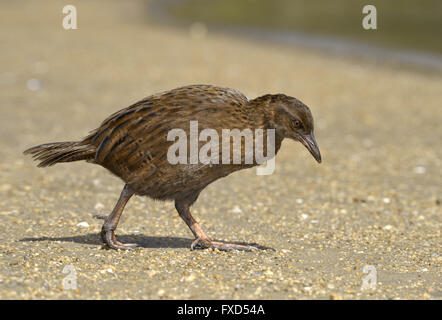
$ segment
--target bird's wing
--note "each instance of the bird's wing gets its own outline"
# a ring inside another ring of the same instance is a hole
[[[249,101],[243,94],[234,89],[205,85],[195,85],[179,88],[150,96],[126,108],[116,112],[103,121],[99,128],[90,133],[83,141],[95,146],[96,150],[94,162],[101,165],[127,181],[136,174],[149,175],[161,169],[161,163],[166,161],[168,146],[174,142],[167,141],[167,136],[170,130],[179,128],[185,130],[188,135],[189,125],[190,120],[198,120],[201,129],[207,127],[218,128],[221,122],[226,122],[225,128],[229,128],[229,118],[239,118],[244,116],[244,107]]]
[[[162,116],[158,105],[151,96],[113,114],[103,121],[99,128],[90,133],[83,141],[95,146],[96,150],[94,162],[101,165],[126,180],[132,173],[140,170],[147,171],[155,170],[153,154],[149,149],[149,145],[155,146],[156,142],[156,135],[162,127],[161,122]],[[146,141],[149,142],[146,146]]]

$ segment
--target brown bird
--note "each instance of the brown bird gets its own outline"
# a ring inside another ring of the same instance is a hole
[[[114,233],[126,203],[135,194],[161,200],[174,200],[176,209],[196,238],[190,248],[216,248],[220,250],[249,250],[254,247],[212,241],[201,228],[190,212],[190,207],[197,199],[201,191],[211,183],[235,171],[261,164],[256,157],[247,162],[245,157],[251,152],[247,149],[246,136],[241,136],[240,163],[221,163],[214,160],[223,158],[222,148],[210,149],[210,161],[203,163],[192,158],[192,150],[188,156],[188,146],[192,149],[192,142],[191,121],[197,121],[198,133],[205,129],[211,129],[211,141],[217,135],[221,138],[224,129],[239,129],[243,133],[249,129],[253,131],[261,129],[265,138],[269,131],[274,131],[274,155],[268,152],[270,144],[264,144],[263,149],[270,158],[277,153],[284,138],[288,138],[301,142],[320,164],[321,155],[313,134],[313,117],[308,107],[297,99],[283,94],[267,94],[251,100],[238,91],[233,89],[208,85],[191,85],[152,95],[113,114],[103,121],[101,125],[80,141],[47,143],[27,149],[24,154],[32,154],[35,159],[40,161],[39,167],[51,166],[57,163],[83,160],[103,166],[124,181],[125,185],[118,201],[111,214],[106,217],[98,216],[105,220],[101,233],[102,240],[112,249],[133,249],[137,244],[123,244],[117,240]],[[175,153],[169,150],[176,142],[167,135],[175,129],[184,134],[183,156],[178,163],[171,163],[170,159]],[[229,138],[226,145],[231,147],[227,156],[234,160],[235,154],[234,140]],[[199,150],[204,144],[204,139],[197,137],[196,144]],[[256,148],[257,140],[253,134],[253,144]]]

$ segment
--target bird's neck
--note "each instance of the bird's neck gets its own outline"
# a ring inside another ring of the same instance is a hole
[[[257,123],[262,123],[262,127],[268,129],[275,129],[275,113],[274,102],[277,95],[266,94],[266,95],[261,96],[249,101],[249,113],[252,121],[254,121]]]
[[[275,130],[275,155],[278,151],[284,138],[285,137],[277,133],[275,126],[275,112],[274,103],[278,96],[278,95],[267,94],[249,101],[249,119],[254,123],[259,124],[258,127],[265,129],[271,129]]]

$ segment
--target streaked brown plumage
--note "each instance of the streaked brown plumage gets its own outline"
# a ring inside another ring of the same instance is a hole
[[[190,140],[189,127],[191,121],[198,121],[199,131],[208,128],[216,130],[221,138],[221,129],[264,129],[275,129],[275,154],[279,150],[282,140],[287,137],[302,142],[320,163],[321,157],[313,135],[313,119],[308,107],[296,99],[282,94],[272,95],[268,94],[250,101],[238,90],[208,85],[192,85],[153,95],[113,114],[103,121],[101,125],[81,141],[43,144],[26,150],[24,154],[32,154],[35,159],[40,161],[39,167],[49,166],[56,163],[83,160],[103,166],[120,178],[126,183],[119,200],[112,213],[105,220],[102,231],[102,239],[113,249],[131,249],[134,245],[121,243],[116,240],[114,231],[126,203],[133,194],[143,195],[160,200],[174,200],[177,210],[196,238],[192,246],[213,247],[223,250],[237,249],[246,250],[251,247],[211,241],[191,216],[189,208],[196,200],[200,192],[210,183],[235,171],[257,165],[256,160],[251,164],[206,164],[170,164],[167,158],[168,149],[175,142],[166,140],[171,129],[183,129]],[[242,158],[244,161],[244,142],[241,146]],[[199,142],[200,147],[205,143]]]

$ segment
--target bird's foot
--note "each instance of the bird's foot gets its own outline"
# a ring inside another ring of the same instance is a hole
[[[103,228],[101,232],[101,237],[103,241],[109,248],[119,250],[117,249],[126,250],[132,250],[136,247],[139,246],[135,243],[129,243],[125,244],[118,241],[116,238],[113,230],[106,230]]]
[[[226,243],[220,242],[212,241],[208,238],[198,238],[192,243],[191,248],[191,250],[198,249],[205,249],[209,248],[213,249],[217,249],[221,251],[230,251],[234,250],[243,251],[251,251],[259,248],[256,248],[258,247],[243,245]]]
[[[200,249],[206,249],[211,247],[212,245],[212,241],[208,238],[197,237],[192,243],[191,246],[191,250]]]

